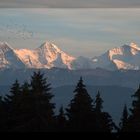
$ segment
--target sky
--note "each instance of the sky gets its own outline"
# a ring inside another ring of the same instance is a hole
[[[109,49],[127,44],[134,42],[140,45],[140,9],[136,8],[74,8],[76,9],[70,8],[67,9],[63,8],[59,9],[55,8],[31,8],[27,9],[23,8],[0,8],[0,41],[5,41],[9,43],[13,48],[31,48],[33,49],[39,47],[43,42],[47,41],[51,42],[55,44],[61,49],[71,55],[76,56],[81,56],[92,57],[100,55]]]
[[[34,8],[32,7],[40,8],[44,7],[51,8],[136,8],[140,7],[140,0],[0,0],[0,7],[15,8],[23,7],[26,8]]]

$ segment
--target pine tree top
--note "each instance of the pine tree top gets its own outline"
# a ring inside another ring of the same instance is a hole
[[[123,123],[125,121],[127,121],[128,117],[128,111],[126,103],[124,106],[122,119]]]
[[[101,111],[103,107],[102,103],[103,105],[103,101],[100,95],[100,94],[99,90],[96,96],[95,103],[95,109],[97,112],[101,112]]]
[[[77,84],[76,89],[75,88],[74,93],[87,93],[85,94],[89,93],[87,92],[85,84],[84,85],[83,80],[81,76],[80,79]]]
[[[64,110],[62,105],[59,110],[59,114],[62,116],[64,116]]]

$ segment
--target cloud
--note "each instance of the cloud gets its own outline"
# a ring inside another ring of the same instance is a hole
[[[129,8],[127,7],[131,8],[134,7],[132,8],[140,7],[140,0],[1,0],[0,3],[0,8],[36,8],[44,8],[42,7],[51,8]]]

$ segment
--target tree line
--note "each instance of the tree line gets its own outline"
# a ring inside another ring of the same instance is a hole
[[[132,97],[133,99],[132,106],[129,114],[126,104],[123,110],[122,115],[119,126],[115,124],[111,116],[108,112],[103,111],[103,99],[101,98],[100,91],[97,94],[94,100],[90,96],[83,81],[82,76],[76,86],[74,92],[74,97],[65,109],[62,105],[57,116],[54,110],[55,110],[55,104],[51,101],[54,96],[51,92],[51,85],[42,73],[40,71],[34,72],[31,78],[30,82],[25,82],[22,85],[16,80],[11,87],[10,93],[4,96],[5,97],[0,97],[0,132],[76,132],[80,131],[103,132],[111,133],[114,132],[140,132],[140,86],[137,90]]]

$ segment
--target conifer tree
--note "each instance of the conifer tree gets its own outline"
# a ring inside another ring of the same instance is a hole
[[[113,121],[111,115],[107,112],[102,112],[102,121],[100,122],[102,125],[101,130],[99,131],[104,132],[110,133],[114,130],[118,130],[118,128],[114,122]]]
[[[99,90],[95,100],[95,108],[96,122],[96,131],[101,132],[111,132],[113,129],[115,124],[114,123],[110,115],[108,114],[110,113],[104,112],[102,111],[103,107],[103,101],[100,95],[100,94]]]
[[[29,113],[30,112],[32,108],[31,109],[32,105],[31,107],[32,102],[31,91],[30,84],[27,82],[25,82],[21,87],[21,96],[22,100],[20,106],[20,108],[24,113],[28,111],[29,109]]]
[[[5,100],[6,104],[8,107],[9,116],[7,126],[8,124],[8,131],[19,131],[23,132],[26,131],[30,132],[35,131],[37,132],[42,131],[52,131],[54,128],[54,114],[53,110],[55,106],[52,102],[51,104],[51,100],[53,96],[50,91],[51,90],[50,85],[48,83],[46,78],[43,77],[45,76],[39,72],[34,72],[33,76],[31,78],[31,82],[29,85],[26,81],[21,87],[17,80],[16,81],[12,86],[10,92],[12,93],[11,94],[6,96]]]
[[[31,78],[31,103],[32,111],[33,117],[34,115],[33,122],[30,124],[33,124],[34,131],[50,131],[54,128],[52,128],[54,121],[54,114],[53,110],[55,107],[55,106],[52,102],[51,104],[51,100],[53,96],[50,90],[51,90],[50,85],[47,80],[41,72],[40,71],[38,72],[34,72],[33,76]]]
[[[67,125],[67,122],[64,111],[63,107],[62,105],[59,111],[59,113],[57,117],[57,130],[60,131],[66,131],[67,127],[66,129]]]
[[[71,101],[69,105],[69,108],[66,109],[68,118],[69,119],[70,129],[73,131],[92,131],[93,125],[93,101],[89,94],[88,93],[86,89],[86,87],[83,83],[82,77],[81,77],[77,85],[75,90],[74,91],[75,95],[73,99]]]
[[[7,111],[5,107],[5,104],[2,98],[2,96],[0,96],[0,132],[2,132],[6,131],[6,125],[7,115]]]
[[[122,116],[120,124],[120,131],[123,132],[127,131],[127,127],[128,119],[128,112],[126,104],[124,107]]]
[[[95,110],[96,112],[101,113],[102,111],[103,105],[102,107],[103,101],[101,97],[100,98],[100,93],[99,90],[97,96],[96,94],[95,105],[96,103]]]
[[[18,126],[19,122],[19,119],[18,118],[20,114],[20,110],[21,96],[21,87],[17,79],[14,84],[12,86],[10,90],[10,94],[6,95],[6,97],[4,99],[6,108],[7,108],[8,117],[7,120],[8,131],[12,131],[15,126]]]
[[[27,82],[26,82],[22,85],[21,90],[22,94],[26,96],[27,94],[27,96],[30,95],[30,84]]]
[[[25,82],[21,87],[20,99],[19,110],[20,114],[19,114],[17,119],[19,123],[13,128],[13,131],[19,131],[23,132],[27,130],[28,126],[28,124],[32,118],[32,114],[30,113],[32,113],[32,109],[33,109],[31,105],[32,104],[32,100],[31,95],[30,86],[28,82]]]
[[[17,79],[14,84],[12,86],[10,90],[10,94],[8,96],[7,94],[5,98],[4,98],[6,102],[6,103],[10,104],[17,105],[17,101],[20,101],[17,99],[19,99],[21,91],[21,87]]]
[[[101,131],[102,127],[103,124],[101,123],[102,119],[102,112],[103,104],[102,106],[103,101],[101,97],[100,98],[100,93],[99,90],[97,96],[96,94],[95,103],[95,111],[94,109],[95,116],[96,122],[95,120],[96,127],[96,131]]]
[[[134,94],[135,95],[132,95],[133,100],[132,104],[132,108],[130,110],[131,112],[130,116],[128,120],[127,131],[140,132],[140,85],[138,89]]]

